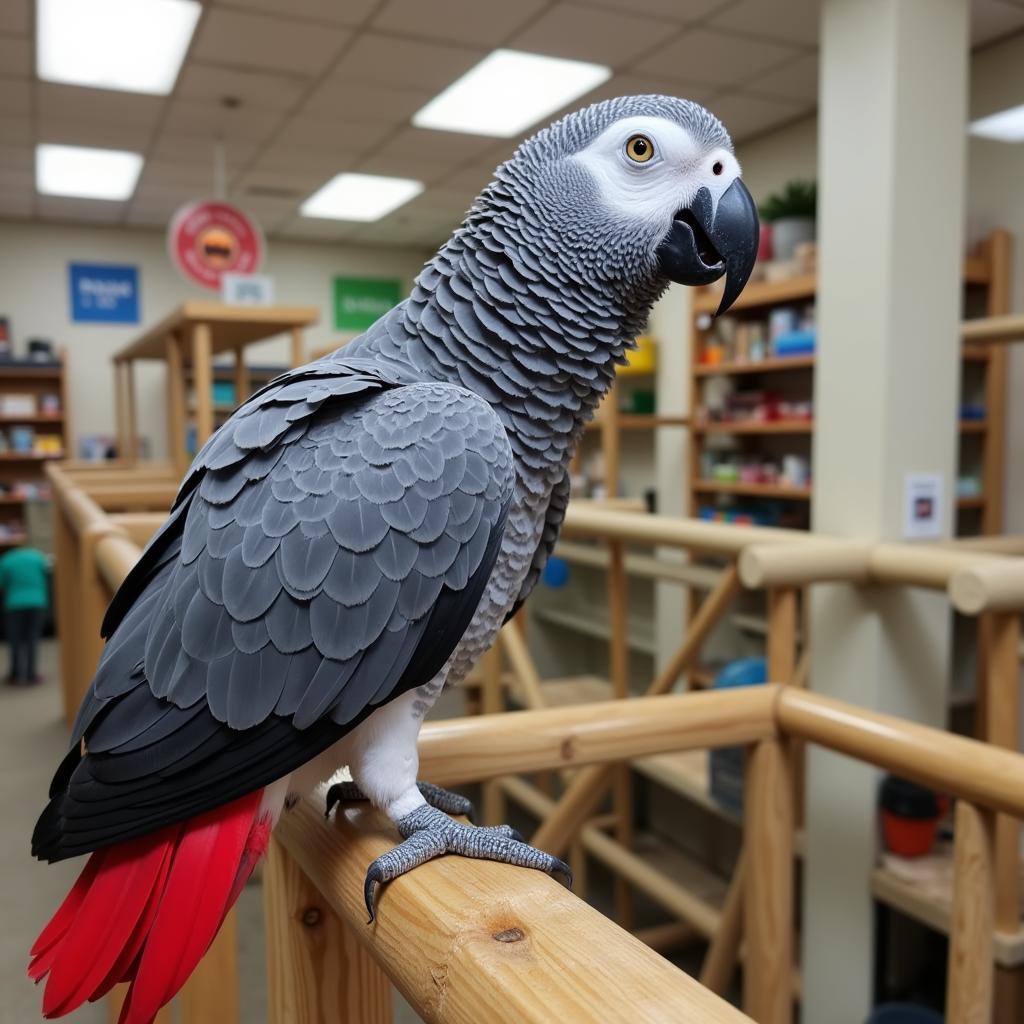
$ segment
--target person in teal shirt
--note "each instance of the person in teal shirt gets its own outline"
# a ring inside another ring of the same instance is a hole
[[[10,649],[10,666],[7,682],[13,685],[30,685],[40,681],[37,671],[37,649],[49,600],[48,576],[49,572],[49,560],[40,550],[26,546],[19,546],[0,556],[0,588],[2,595],[5,627]]]

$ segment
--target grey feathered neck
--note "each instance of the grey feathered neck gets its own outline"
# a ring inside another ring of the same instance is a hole
[[[462,224],[417,278],[410,296],[343,351],[349,355],[373,355],[419,376],[458,383],[481,396],[495,408],[507,428],[518,460],[549,478],[562,470],[584,425],[612,383],[616,368],[645,326],[650,309],[668,282],[659,276],[649,241],[606,211],[589,174],[571,158],[614,121],[641,113],[678,120],[697,138],[729,141],[719,122],[698,105],[657,95],[608,100],[566,117],[523,143],[509,161],[499,167]]]

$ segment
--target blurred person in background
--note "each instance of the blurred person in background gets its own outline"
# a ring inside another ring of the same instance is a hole
[[[26,545],[13,548],[0,557],[0,583],[5,629],[10,651],[10,663],[6,683],[16,686],[27,686],[39,683],[41,679],[37,672],[37,650],[49,602],[49,589],[48,585],[49,563],[46,554]]]

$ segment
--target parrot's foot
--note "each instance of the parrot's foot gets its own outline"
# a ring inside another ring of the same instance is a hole
[[[393,880],[433,858],[446,853],[481,859],[486,859],[541,870],[554,876],[562,873],[571,889],[572,871],[566,863],[525,843],[519,833],[508,825],[479,828],[454,821],[439,809],[423,805],[400,819],[395,823],[405,841],[376,859],[368,869],[364,885],[364,895],[370,923],[375,919],[374,896],[378,884]]]
[[[417,786],[428,805],[451,815],[460,815],[468,817],[472,822],[475,818],[475,809],[472,801],[463,796],[427,782],[418,782]],[[329,816],[337,803],[344,802],[366,800],[366,796],[354,781],[345,781],[331,785],[326,795],[325,816]]]

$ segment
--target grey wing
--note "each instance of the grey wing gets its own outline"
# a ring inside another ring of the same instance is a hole
[[[552,489],[541,536],[519,594],[513,606],[506,616],[506,622],[513,618],[527,599],[539,580],[557,542],[565,518],[570,496],[570,478],[568,468]]]
[[[234,799],[290,772],[333,743],[375,708],[432,678],[444,666],[473,615],[496,558],[514,481],[512,454],[504,429],[489,406],[460,387],[418,384],[375,392],[355,404],[297,419],[303,429],[273,436],[223,467],[208,466],[187,500],[181,530],[154,559],[145,584],[114,630],[74,732],[89,750],[83,758],[73,749],[54,782],[53,798],[33,839],[38,855],[54,859],[141,834]]]

